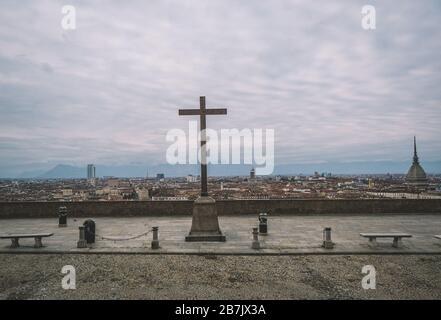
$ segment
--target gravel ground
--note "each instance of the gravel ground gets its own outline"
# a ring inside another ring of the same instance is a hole
[[[20,255],[2,254],[0,258],[0,299],[441,299],[441,256],[429,255],[375,256],[371,255],[361,256],[208,256],[158,255]],[[369,264],[375,266],[377,273],[377,290],[365,290],[361,288],[362,267]],[[62,290],[61,285],[62,275],[61,268],[65,265],[73,265],[76,269],[76,290]]]

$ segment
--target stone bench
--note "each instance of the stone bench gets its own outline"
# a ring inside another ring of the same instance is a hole
[[[11,244],[11,248],[15,248],[19,247],[19,239],[22,238],[34,238],[35,242],[34,246],[35,248],[39,248],[43,246],[42,243],[42,238],[45,237],[49,237],[53,235],[53,233],[37,233],[33,234],[16,234],[0,235],[0,239],[11,239],[12,243]]]
[[[397,248],[401,247],[402,243],[401,239],[404,238],[411,238],[412,236],[413,235],[402,233],[360,233],[361,238],[362,237],[369,238],[369,243],[374,246],[377,242],[376,241],[377,238],[393,238],[393,242],[392,246],[396,248]]]

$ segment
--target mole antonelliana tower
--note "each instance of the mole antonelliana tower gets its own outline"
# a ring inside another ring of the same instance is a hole
[[[407,183],[416,184],[426,184],[427,182],[427,177],[425,172],[421,165],[419,163],[419,159],[417,154],[416,143],[416,137],[414,137],[414,151],[413,162],[407,173],[406,180]]]

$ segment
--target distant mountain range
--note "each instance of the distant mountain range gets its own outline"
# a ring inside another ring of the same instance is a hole
[[[316,171],[320,173],[324,172],[335,174],[384,174],[388,173],[395,174],[400,173],[405,174],[412,163],[408,162],[377,161],[379,162],[351,162],[343,163],[333,162],[313,164],[294,164],[290,165],[286,164],[276,166],[273,175],[283,175],[312,174]],[[176,177],[185,176],[190,174],[195,175],[199,174],[199,165],[171,165],[165,164],[152,166],[140,165],[121,165],[117,166],[101,165],[96,165],[96,171],[97,177],[109,176],[120,177],[154,177],[158,173],[164,173],[166,177]],[[86,178],[86,166],[82,167],[78,167],[64,164],[60,164],[47,171],[26,171],[14,178],[39,178],[44,179],[67,178]],[[248,165],[211,165],[208,170],[210,176],[243,176],[248,175],[252,166]],[[427,173],[441,173],[441,161],[435,161],[431,162],[423,162],[422,165]]]

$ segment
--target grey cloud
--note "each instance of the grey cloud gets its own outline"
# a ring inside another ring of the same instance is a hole
[[[441,30],[439,26],[441,9],[437,1],[371,2],[377,7],[377,30],[369,32],[360,27],[362,1],[195,1],[134,1],[130,3],[119,1],[74,1],[77,11],[77,31],[65,31],[60,27],[62,1],[45,1],[2,2],[0,37],[0,136],[2,143],[2,166],[42,162],[85,163],[89,162],[116,163],[140,162],[159,163],[164,160],[166,147],[165,136],[167,129],[178,128],[186,129],[188,120],[177,117],[177,107],[196,107],[199,95],[206,95],[209,106],[229,106],[229,116],[208,119],[212,128],[274,128],[276,132],[276,159],[280,163],[385,159],[406,160],[411,150],[409,143],[413,134],[417,133],[422,157],[428,160],[440,160],[441,91],[439,90],[441,63],[439,59]]]

